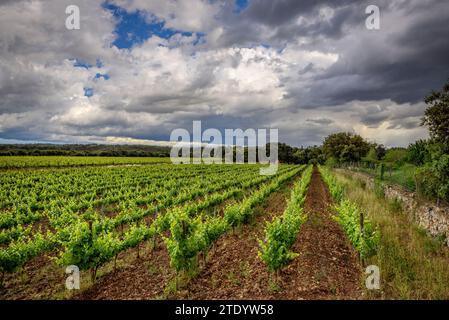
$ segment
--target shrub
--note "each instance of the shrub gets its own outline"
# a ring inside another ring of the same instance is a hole
[[[416,173],[416,179],[417,187],[419,194],[424,196],[428,198],[432,198],[436,197],[440,199],[449,200],[449,155],[444,154],[439,157],[431,162],[427,164],[423,167],[419,168]]]

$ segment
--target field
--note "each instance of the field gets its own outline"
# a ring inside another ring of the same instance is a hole
[[[5,156],[1,158],[0,164],[0,168],[26,168],[49,167],[62,167],[83,166],[106,165],[140,165],[145,164],[170,163],[169,158],[133,157],[108,157],[86,156]]]
[[[165,158],[61,157],[1,157],[0,162],[0,264],[1,280],[0,299],[286,299],[449,298],[448,290],[438,282],[449,279],[446,264],[449,256],[446,249],[426,235],[415,230],[411,222],[403,230],[413,242],[413,246],[397,240],[399,230],[388,226],[397,223],[398,215],[388,215],[389,206],[379,207],[383,200],[358,186],[351,178],[322,167],[282,164],[274,176],[259,175],[260,164],[203,165],[173,165]],[[372,292],[364,287],[364,269],[368,262],[383,266],[388,277],[382,279],[382,289]],[[67,266],[75,266],[81,271],[80,290],[67,290]],[[359,223],[360,209],[369,215],[363,224]],[[367,210],[371,205],[385,213],[376,217],[376,210]],[[416,262],[421,258],[431,262],[423,266]],[[432,243],[432,253],[424,251]],[[414,279],[404,278],[412,272]],[[415,253],[407,257],[408,250]]]

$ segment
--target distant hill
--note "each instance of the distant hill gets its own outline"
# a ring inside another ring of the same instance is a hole
[[[170,154],[170,147],[166,146],[129,145],[110,145],[88,144],[0,144],[0,156],[18,156],[22,155],[37,156],[43,155],[48,156],[54,155],[63,156],[61,155],[72,156],[111,156],[144,157],[168,157]]]

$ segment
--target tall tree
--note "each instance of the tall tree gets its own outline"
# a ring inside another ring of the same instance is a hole
[[[346,132],[339,132],[341,133],[332,134],[325,138],[323,145],[323,151],[326,155],[327,158],[335,158],[338,162],[358,161],[367,154],[370,148],[370,144],[358,135]]]
[[[449,145],[449,79],[441,91],[434,91],[425,98],[425,103],[429,106],[426,110],[424,116],[422,120],[422,124],[428,126],[431,138],[437,143],[441,143],[445,145]]]

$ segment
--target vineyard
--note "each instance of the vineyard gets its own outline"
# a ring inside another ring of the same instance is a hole
[[[2,161],[0,161],[0,168],[6,169],[11,168],[29,168],[52,167],[63,167],[105,165],[141,165],[145,164],[170,163],[169,158],[131,157],[107,157],[85,156],[9,156],[7,157],[2,157]]]
[[[170,255],[172,267],[176,270],[189,270],[199,252],[205,252],[221,234],[247,221],[252,213],[252,209],[287,180],[299,174],[303,167],[282,166],[276,176],[260,176],[258,165],[194,166],[177,166],[155,162],[151,165],[141,166],[109,166],[111,164],[129,164],[129,159],[98,159],[94,164],[90,158],[75,162],[73,158],[55,159],[41,159],[35,163],[29,163],[30,159],[23,159],[19,166],[50,166],[55,167],[69,165],[108,164],[108,166],[81,168],[6,171],[2,173],[1,188],[0,245],[0,268],[3,283],[5,278],[12,277],[29,262],[38,257],[48,255],[54,263],[63,266],[76,265],[83,271],[89,271],[94,282],[99,268],[111,260],[116,260],[119,253],[137,247],[148,241],[156,242],[158,237],[165,242]],[[146,161],[131,158],[131,164],[142,164]],[[9,167],[11,162],[6,161],[3,165]],[[218,210],[219,204],[225,206]]]
[[[7,299],[103,299],[148,299],[171,298],[181,299],[238,298],[288,299],[307,298],[358,298],[366,296],[361,286],[363,266],[376,255],[382,243],[380,228],[367,217],[360,222],[362,207],[348,197],[343,181],[327,167],[314,168],[310,165],[281,165],[274,176],[259,175],[260,164],[204,165],[174,165],[161,158],[30,157],[3,157],[0,165],[3,169],[0,173],[0,296]],[[81,272],[81,290],[69,290],[65,288],[67,266],[76,266]]]

